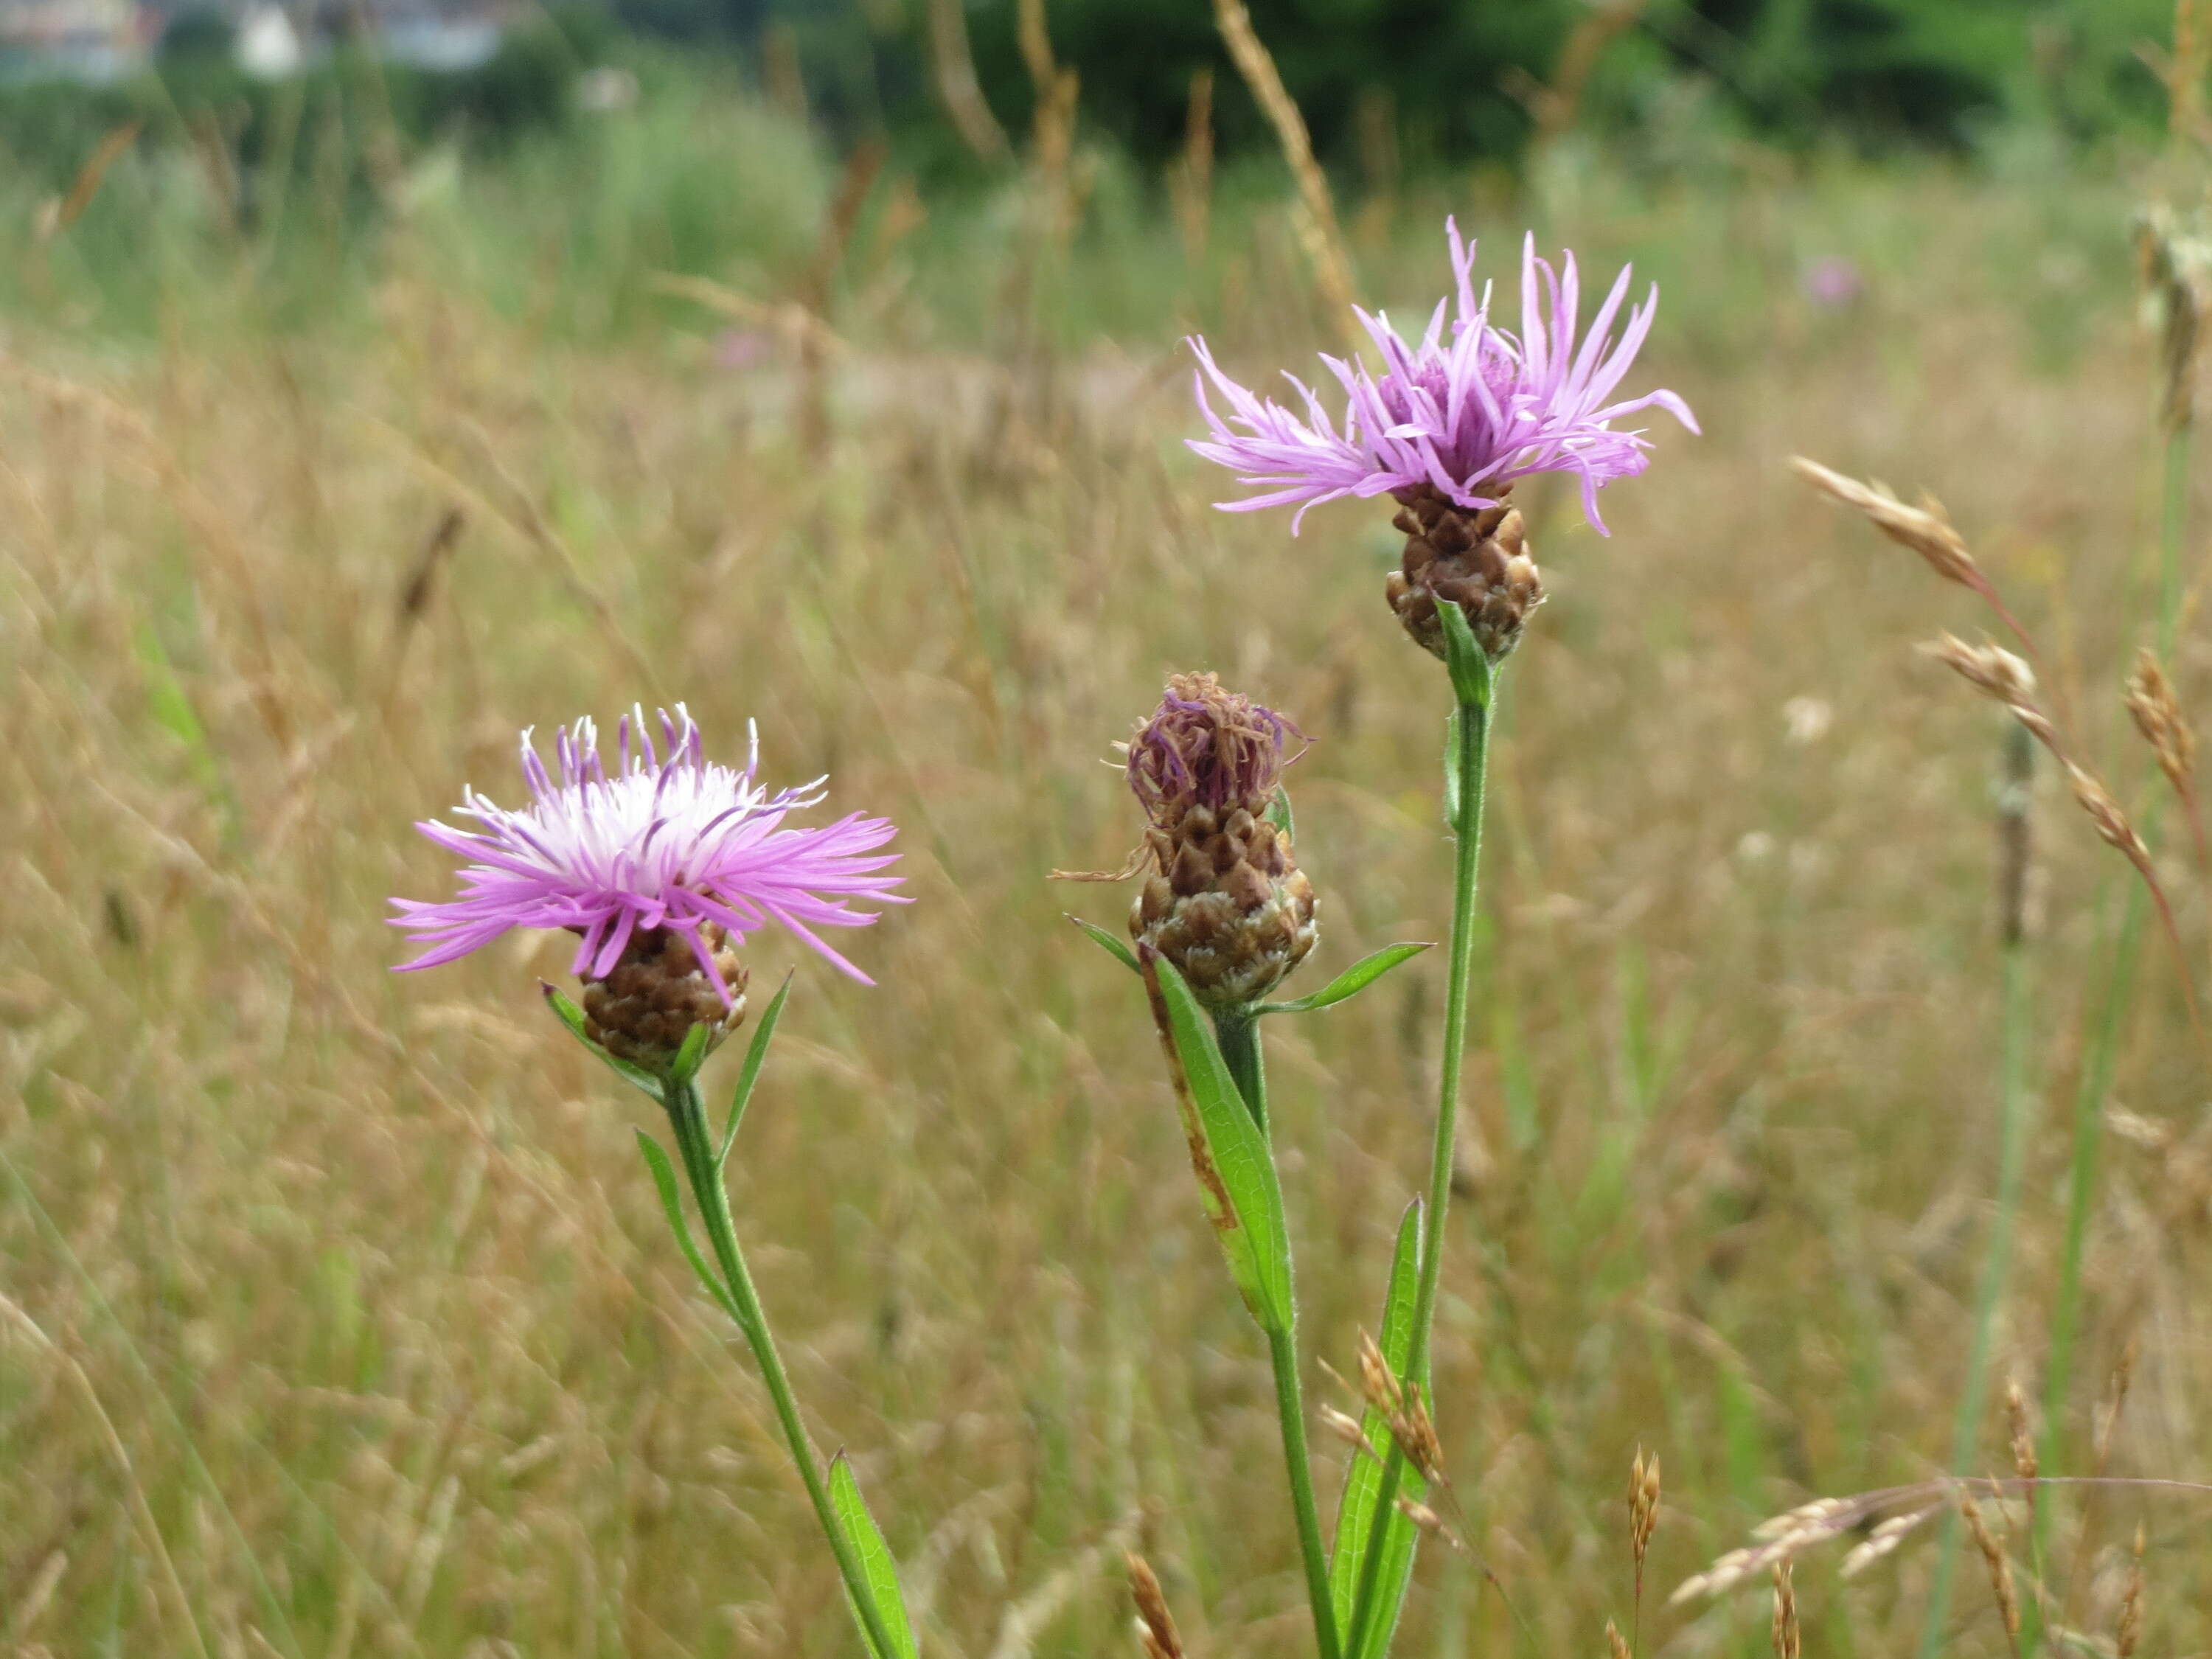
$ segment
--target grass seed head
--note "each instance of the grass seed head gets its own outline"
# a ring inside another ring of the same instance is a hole
[[[2192,424],[2196,410],[2196,380],[2205,316],[2212,307],[2212,244],[2160,204],[2138,215],[2136,223],[2136,244],[2143,281],[2158,314],[2162,375],[2161,423],[2170,435]]]
[[[1962,1492],[1959,1499],[1960,1511],[1987,1569],[1996,1603],[2008,1637],[2016,1640],[2021,1630],[2021,1616],[2011,1565],[2002,1544],[1990,1528],[1978,1504]]]
[[[2126,686],[2125,704],[2137,730],[2152,749],[2162,773],[2177,789],[2185,789],[2193,772],[2195,735],[2180,707],[2178,697],[2154,652],[2144,647]]]
[[[1403,1404],[1403,1390],[1372,1336],[1363,1329],[1360,1338],[1359,1368],[1364,1395],[1370,1407],[1387,1418],[1399,1413]]]
[[[2116,800],[2096,778],[2077,764],[2069,762],[2066,766],[2069,786],[2075,800],[2089,817],[2099,836],[2140,866],[2148,864],[2149,851]]]
[[[1610,1659],[1632,1659],[1632,1650],[1627,1641],[1620,1632],[1615,1622],[1608,1618],[1605,1628]]]
[[[1800,1659],[1801,1634],[1790,1562],[1777,1563],[1773,1569],[1774,1595],[1771,1635],[1774,1659]]]
[[[2140,1643],[2142,1618],[2143,1590],[2143,1557],[2147,1540],[2143,1528],[2139,1522],[2133,1542],[2133,1558],[2118,1613],[2114,1646],[2117,1659],[2131,1659]]]
[[[2016,1473],[2025,1480],[2034,1481],[2039,1476],[2039,1462],[2026,1396],[2016,1378],[2008,1381],[2005,1402],[2010,1446]]]
[[[1905,504],[1881,483],[1856,480],[1804,457],[1796,457],[1790,465],[1800,476],[1827,495],[1863,513],[1885,536],[1917,553],[1939,577],[1981,592],[1985,585],[1978,567],[1939,501],[1927,495],[1917,507]]]
[[[1140,1639],[1146,1659],[1186,1659],[1185,1652],[1158,1579],[1147,1563],[1139,1554],[1125,1553],[1126,1570],[1139,1620]]]
[[[1650,1540],[1656,1529],[1661,1499],[1660,1461],[1655,1454],[1648,1455],[1640,1445],[1632,1462],[1628,1498],[1631,1522],[1631,1540],[1635,1566],[1640,1575]]]

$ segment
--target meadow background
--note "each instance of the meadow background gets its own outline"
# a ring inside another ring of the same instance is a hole
[[[731,1167],[738,1224],[823,1449],[850,1451],[902,1562],[926,1651],[1016,1659],[1133,1653],[1121,1552],[1141,1548],[1195,1655],[1299,1652],[1306,1640],[1262,1350],[1231,1291],[1193,1190],[1143,1001],[1064,912],[1121,925],[1126,890],[1053,884],[1054,868],[1116,866],[1140,823],[1107,758],[1172,670],[1216,669],[1312,737],[1291,775],[1323,942],[1299,983],[1447,924],[1440,672],[1399,634],[1381,597],[1398,539],[1373,507],[1214,513],[1179,339],[1202,328],[1233,372],[1304,367],[1345,338],[1313,258],[1316,228],[1224,58],[1217,145],[1082,50],[1103,8],[1048,6],[1073,118],[1032,121],[1010,11],[970,14],[1005,153],[982,155],[854,31],[899,9],[659,21],[680,42],[546,18],[528,119],[484,115],[482,88],[419,95],[371,61],[242,92],[216,69],[96,94],[20,87],[0,94],[0,1643],[20,1655],[840,1656],[855,1649],[827,1557],[727,1325],[673,1252],[632,1141],[651,1109],[569,1043],[538,1005],[556,940],[396,978],[389,894],[436,892],[449,861],[411,831],[464,785],[512,795],[514,732],[686,700],[712,745],[756,718],[777,776],[829,772],[840,807],[902,824],[915,904],[859,939],[872,991],[764,934],[757,986],[799,968],[781,1037]],[[1638,384],[1689,399],[1706,435],[1659,431],[1648,477],[1608,492],[1601,539],[1569,489],[1523,492],[1553,595],[1513,662],[1498,747],[1461,1193],[1438,1328],[1438,1408],[1477,1565],[1425,1555],[1401,1650],[1439,1656],[1604,1652],[1604,1620],[1632,1625],[1625,1501],[1639,1444],[1659,1453],[1664,1502],[1639,1655],[1762,1654],[1764,1594],[1666,1608],[1665,1594],[1764,1516],[1940,1470],[1947,1458],[1996,1161],[1998,714],[1911,648],[1984,618],[1904,552],[1815,499],[1785,469],[1807,453],[1934,491],[2039,638],[2052,702],[2140,814],[2154,798],[2118,685],[2152,631],[2161,441],[2130,223],[2142,204],[2203,200],[2205,153],[2136,52],[2173,49],[2164,6],[1627,7],[1564,108],[1543,101],[1583,19],[1467,70],[1496,129],[1419,118],[1460,63],[1388,9],[1255,15],[1315,116],[1355,291],[1410,319],[1446,272],[1442,219],[1509,270],[1522,230],[1661,283]],[[2204,1051],[2155,933],[2146,936],[2110,1089],[2063,1472],[2212,1478]],[[1310,1352],[1350,1372],[1401,1206],[1422,1178],[1441,966],[1422,961],[1355,1004],[1274,1029],[1275,1108]],[[2078,1087],[2110,982],[2125,872],[2045,778],[2036,803],[2035,1115],[1998,1376],[2043,1396]],[[2212,1648],[2203,1498],[2069,1496],[2057,1502],[2052,1594],[2108,1653],[2130,1534],[2145,1526],[2149,1652]],[[1818,1554],[1799,1570],[1812,1651],[1894,1655],[1916,1638],[1934,1553],[1923,1544],[1847,1584]],[[1789,32],[1887,15],[1895,48],[1848,86],[1824,79],[1852,36]],[[2172,671],[2192,707],[2207,682],[2202,535]],[[1970,1559],[1948,1651],[2006,1650]],[[1300,66],[1299,32],[1329,24],[1363,106]],[[2185,842],[2162,837],[2190,951],[2203,952]],[[576,81],[617,67],[635,88],[576,110]]]

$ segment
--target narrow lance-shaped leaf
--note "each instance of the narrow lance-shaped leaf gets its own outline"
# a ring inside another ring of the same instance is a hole
[[[719,1172],[726,1163],[741,1121],[757,1084],[792,985],[792,974],[788,974],[766,1009],[751,1039],[735,1089],[726,1125],[714,1158],[715,1168]]]
[[[541,990],[550,1007],[580,1042],[625,1080],[659,1103],[663,1097],[662,1081],[652,1073],[614,1055],[588,1036],[584,1015],[575,1003],[553,985],[541,981]]]
[[[832,1504],[840,1524],[860,1564],[866,1591],[891,1641],[894,1651],[887,1656],[881,1654],[856,1607],[854,1612],[865,1639],[878,1659],[918,1659],[918,1649],[899,1586],[894,1557],[866,1506],[846,1455],[842,1450],[830,1461],[829,1485]]]
[[[1221,1054],[1211,1025],[1173,963],[1148,951],[1144,958],[1156,1021],[1160,1029],[1190,1155],[1208,1215],[1247,1307],[1265,1330],[1287,1331],[1292,1320],[1290,1249],[1280,1191],[1268,1150]]]
[[[1446,664],[1457,700],[1463,706],[1487,709],[1492,697],[1493,674],[1489,657],[1477,642],[1463,611],[1457,604],[1440,603],[1437,607],[1444,641]]]
[[[678,1085],[688,1085],[696,1075],[705,1059],[714,1028],[707,1023],[695,1021],[686,1032],[684,1038],[670,1066],[671,1079]]]
[[[1391,1437],[1381,1413],[1370,1408],[1363,1413],[1362,1430],[1376,1455],[1355,1455],[1350,1465],[1340,1507],[1328,1577],[1337,1620],[1348,1644],[1353,1631],[1358,1595],[1383,1479],[1383,1467],[1392,1452]],[[1376,1659],[1388,1652],[1410,1579],[1419,1534],[1412,1521],[1394,1508],[1387,1520],[1370,1592],[1371,1606],[1357,1653],[1347,1645],[1343,1659]],[[1410,1355],[1423,1222],[1423,1203],[1418,1197],[1408,1205],[1398,1231],[1377,1345],[1394,1375],[1402,1376]],[[1419,1501],[1425,1485],[1410,1466],[1401,1465],[1399,1494]]]
[[[664,1149],[650,1134],[641,1129],[636,1131],[637,1139],[663,1205],[668,1224],[684,1255],[710,1297],[742,1327],[747,1323],[737,1303],[711,1268],[694,1241],[683,1210],[678,1178]]]
[[[1135,953],[1130,945],[1108,930],[1081,918],[1071,915],[1067,919],[1104,950],[1133,972],[1142,975],[1143,969]]]
[[[1324,1009],[1346,1000],[1363,991],[1395,967],[1431,947],[1426,942],[1401,942],[1369,955],[1344,971],[1322,989],[1295,1000],[1259,1004],[1256,1012],[1262,1014],[1301,1013]]]

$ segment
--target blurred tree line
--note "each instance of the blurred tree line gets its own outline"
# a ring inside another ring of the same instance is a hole
[[[1774,143],[1965,144],[1980,125],[2026,118],[2081,140],[2160,122],[2166,96],[2142,52],[2170,34],[2172,0],[1249,0],[1255,22],[1331,164],[1404,167],[1476,160],[1510,165],[1550,111],[1600,132],[1633,131],[1686,85],[1703,88],[1702,106],[1748,136]],[[843,141],[887,137],[917,171],[954,173],[978,164],[947,106],[948,66],[1015,138],[1030,131],[1035,93],[1019,38],[1022,0],[559,0],[507,29],[496,56],[467,70],[440,71],[384,62],[368,42],[342,43],[295,79],[261,82],[236,66],[227,26],[211,11],[180,13],[148,75],[103,88],[33,81],[0,86],[0,154],[58,190],[107,134],[137,123],[149,139],[220,147],[247,182],[264,155],[295,146],[304,111],[344,107],[351,179],[364,177],[375,130],[419,140],[459,137],[481,150],[570,119],[584,70],[640,51],[635,36],[676,40],[690,60],[704,47]],[[1079,75],[1080,130],[1155,162],[1183,143],[1195,83],[1210,76],[1208,119],[1221,150],[1273,149],[1268,131],[1221,46],[1209,0],[1043,0],[1052,52]],[[1588,64],[1567,100],[1554,90],[1579,53]]]
[[[2040,118],[2083,139],[2163,118],[2164,95],[2138,49],[2171,35],[2171,0],[1249,0],[1252,16],[1327,156],[1348,161],[1384,116],[1405,160],[1511,159],[1532,132],[1543,96],[1578,29],[1605,39],[1577,115],[1600,126],[1635,119],[1644,101],[1688,76],[1707,83],[1727,116],[1769,142],[1960,144],[1982,123],[2009,117]],[[755,55],[793,52],[816,112],[837,131],[886,132],[914,143],[945,142],[946,122],[937,88],[944,8],[957,7],[984,99],[1010,132],[1027,130],[1034,94],[1018,43],[1019,0],[614,0],[622,15],[638,27],[697,39],[725,37]],[[1221,50],[1208,0],[1046,0],[1046,20],[1056,58],[1079,71],[1083,124],[1154,160],[1182,143],[1193,76],[1213,71],[1217,129],[1224,149],[1268,143],[1263,123]]]

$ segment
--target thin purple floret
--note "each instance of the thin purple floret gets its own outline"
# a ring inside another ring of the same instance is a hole
[[[480,949],[515,928],[567,929],[580,936],[572,970],[581,976],[605,976],[639,930],[665,928],[683,933],[726,1005],[733,999],[698,930],[712,922],[738,940],[774,921],[863,984],[873,981],[821,939],[815,928],[866,927],[878,914],[853,905],[908,902],[896,889],[903,878],[884,873],[898,856],[878,852],[897,833],[890,822],[855,813],[824,827],[783,827],[786,816],[821,802],[823,781],[771,793],[757,784],[757,732],[742,770],[708,762],[702,737],[681,704],[658,714],[659,745],[640,708],[618,723],[616,770],[604,767],[592,721],[585,718],[556,736],[556,781],[536,750],[528,729],[521,734],[522,772],[532,801],[512,811],[470,790],[458,811],[475,829],[430,819],[416,825],[426,837],[465,859],[457,897],[440,903],[394,898],[392,922],[424,947],[404,969],[436,967]]]
[[[1641,429],[1615,430],[1611,422],[1649,408],[1666,409],[1693,433],[1699,429],[1687,404],[1669,390],[1613,401],[1656,314],[1656,284],[1613,337],[1632,276],[1624,267],[1578,346],[1580,281],[1571,252],[1557,269],[1536,255],[1533,235],[1523,243],[1521,330],[1517,336],[1491,323],[1489,289],[1477,296],[1473,275],[1475,250],[1448,220],[1456,295],[1439,302],[1418,343],[1406,341],[1382,313],[1355,310],[1382,362],[1379,377],[1364,362],[1322,357],[1346,397],[1341,418],[1332,418],[1312,388],[1286,374],[1304,414],[1230,380],[1200,337],[1188,341],[1199,362],[1193,383],[1212,437],[1188,441],[1195,453],[1231,470],[1260,494],[1216,505],[1230,512],[1296,505],[1293,534],[1310,507],[1344,497],[1408,496],[1431,489],[1470,511],[1492,506],[1516,478],[1549,471],[1577,475],[1587,520],[1605,534],[1596,501],[1598,489],[1645,470],[1650,443]]]

